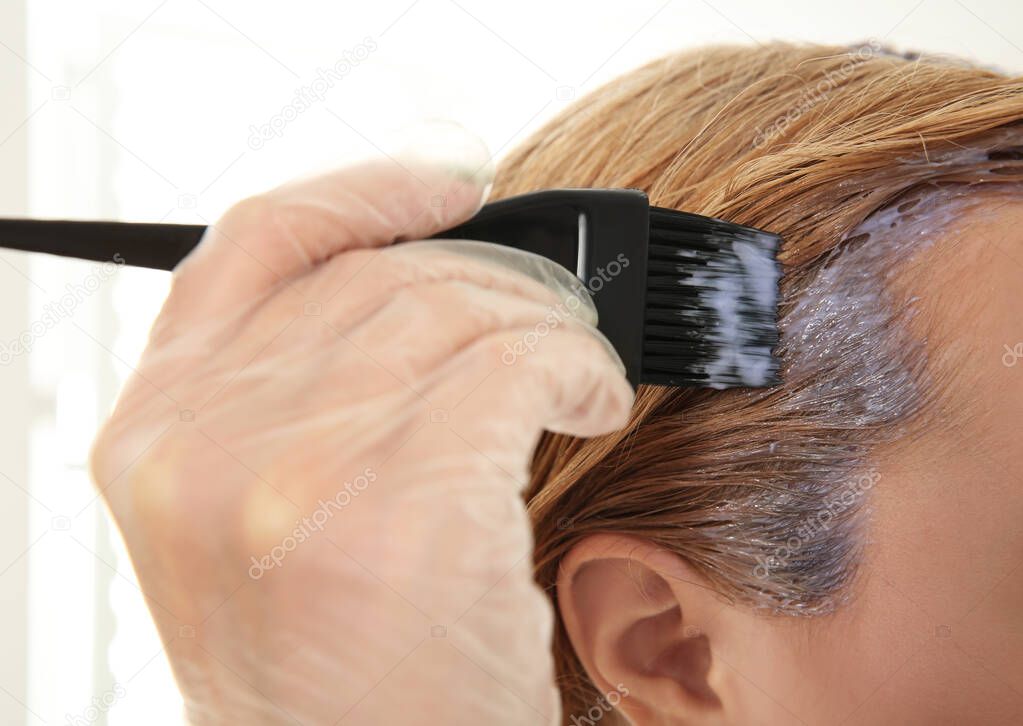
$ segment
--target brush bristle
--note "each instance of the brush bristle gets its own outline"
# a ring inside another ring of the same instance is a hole
[[[642,383],[664,385],[717,388],[769,386],[778,383],[778,362],[772,352],[778,341],[777,310],[780,266],[776,259],[780,238],[770,233],[708,217],[651,207],[647,281],[647,291]]]

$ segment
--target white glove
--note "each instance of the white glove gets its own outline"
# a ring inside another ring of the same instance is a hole
[[[479,208],[481,186],[436,169],[416,167],[414,176],[391,162],[374,162],[282,188],[239,204],[209,231],[200,247],[181,264],[142,360],[94,447],[93,475],[123,533],[194,724],[550,724],[560,717],[549,648],[553,613],[531,576],[531,533],[520,495],[534,444],[543,428],[587,436],[610,432],[626,422],[634,394],[598,332],[592,303],[571,274],[544,259],[479,243],[429,242],[386,246],[396,238],[419,239],[462,221]]]

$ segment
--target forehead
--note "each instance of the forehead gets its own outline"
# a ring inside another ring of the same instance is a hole
[[[1021,280],[1023,221],[1023,187],[955,184],[926,187],[877,212],[857,227],[815,272],[788,291],[786,311],[781,320],[783,376],[791,385],[793,406],[806,411],[825,405],[829,418],[853,427],[871,427],[900,422],[926,421],[928,417],[909,417],[918,411],[966,410],[981,403],[975,388],[996,378],[991,353],[1023,333],[1013,329],[1020,324],[1020,295],[1015,292]]]
[[[1023,186],[1003,185],[986,189],[969,188],[966,195],[945,203],[939,226],[920,225],[910,230],[909,241],[923,242],[895,276],[892,284],[903,304],[912,305],[919,311],[911,325],[925,344],[932,381],[953,423],[962,428],[970,421],[984,429],[971,432],[979,436],[1002,439],[1020,448],[1019,426],[1023,421],[1023,354],[1023,327]]]

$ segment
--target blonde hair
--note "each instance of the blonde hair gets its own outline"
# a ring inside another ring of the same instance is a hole
[[[1022,136],[1013,126],[1023,120],[1023,81],[946,59],[897,56],[873,43],[851,48],[778,45],[756,47],[715,47],[666,57],[627,74],[580,100],[536,133],[500,164],[495,197],[552,187],[630,187],[645,190],[654,204],[728,219],[783,235],[780,319],[783,384],[775,389],[719,392],[640,387],[631,423],[619,433],[586,441],[547,434],[537,449],[527,501],[536,532],[536,579],[554,600],[559,561],[582,537],[601,532],[631,533],[678,553],[728,597],[776,612],[814,614],[838,606],[856,571],[862,498],[876,479],[869,466],[872,448],[903,436],[933,398],[934,384],[923,345],[907,324],[911,313],[890,288],[893,263],[904,259],[918,235],[903,235],[899,245],[886,240],[886,225],[870,224],[884,210],[899,210],[892,227],[924,209],[933,195],[969,196],[978,185],[1000,185],[1023,178]],[[579,662],[559,621],[554,642],[566,723],[601,699]],[[854,487],[851,504],[833,508],[826,527],[806,528],[828,501]],[[800,530],[798,546],[778,555]],[[844,321],[858,315],[855,329]]]

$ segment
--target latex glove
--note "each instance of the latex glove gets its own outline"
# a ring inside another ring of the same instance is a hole
[[[460,222],[480,206],[481,186],[434,169],[416,168],[413,175],[387,160],[287,186],[233,207],[174,274],[173,286],[143,357],[94,447],[93,472],[126,541],[193,724],[523,724],[556,722],[559,710],[549,650],[553,614],[531,578],[531,535],[520,494],[532,449],[544,427],[588,437],[624,426],[634,394],[592,324],[596,318],[585,292],[577,306],[565,296],[579,285],[567,271],[523,254],[517,258],[547,285],[507,268],[514,255],[492,265],[432,242],[387,246],[394,238],[420,238]],[[478,257],[486,247],[463,242],[457,247]]]

